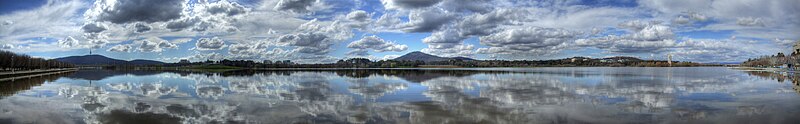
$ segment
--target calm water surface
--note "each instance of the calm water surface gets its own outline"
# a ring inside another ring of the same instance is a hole
[[[218,73],[88,70],[11,82],[0,82],[0,123],[251,123],[503,123],[742,123],[800,123],[800,97],[796,77],[791,75],[766,72],[750,72],[718,67],[696,68],[518,68],[395,70],[295,70],[273,71],[241,71]]]

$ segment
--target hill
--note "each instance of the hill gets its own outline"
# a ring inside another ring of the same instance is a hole
[[[136,60],[128,61],[110,58],[100,55],[86,55],[82,56],[71,56],[67,57],[57,58],[55,60],[59,61],[73,64],[78,65],[156,65],[165,64],[164,62],[149,60]]]
[[[433,55],[432,55],[418,51],[414,51],[414,52],[409,53],[394,59],[392,60],[405,61],[416,61],[418,60],[428,62],[440,61],[457,60],[471,61],[476,59],[474,59],[465,57],[455,57],[449,58],[445,57],[441,57]]]

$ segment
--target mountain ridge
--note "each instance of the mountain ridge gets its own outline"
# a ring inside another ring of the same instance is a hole
[[[166,64],[166,63],[158,61],[153,60],[149,60],[139,59],[129,61],[110,58],[102,55],[84,55],[82,56],[72,56],[57,58],[55,60],[59,61],[73,64],[78,65],[157,65]]]
[[[471,61],[476,60],[471,58],[465,57],[442,57],[433,55],[418,51],[413,51],[415,52],[411,52],[404,55],[391,60],[406,61],[423,61],[428,62],[443,61],[456,60]]]

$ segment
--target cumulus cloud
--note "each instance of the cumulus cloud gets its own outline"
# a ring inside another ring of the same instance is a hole
[[[498,26],[506,24],[510,24],[510,21],[517,21],[526,20],[524,17],[529,14],[528,10],[512,9],[500,9],[484,14],[476,14],[465,17],[464,19],[456,24],[456,26],[459,30],[461,36],[479,35],[481,36],[490,34],[496,32]]]
[[[659,21],[651,21],[635,20],[631,20],[633,21],[628,21],[618,24],[617,27],[627,29],[634,31],[639,31],[645,28],[646,27],[653,25],[656,25],[662,23]]]
[[[105,46],[108,42],[109,44],[108,37],[105,33],[84,33],[83,37],[88,41],[89,45],[91,45],[91,48],[99,48]]]
[[[107,51],[118,52],[131,52],[132,50],[131,46],[126,44],[119,44],[121,45],[117,45],[112,47],[107,50]]]
[[[570,42],[576,38],[579,33],[562,29],[551,28],[533,27],[527,27],[523,28],[519,28],[511,29],[485,36],[480,37],[480,43],[490,47],[478,50],[482,53],[506,54],[521,53],[526,53],[541,54],[558,52],[565,47],[565,43]]]
[[[650,24],[634,33],[620,36],[611,35],[603,37],[598,38],[580,39],[576,40],[576,45],[580,46],[589,47],[594,47],[607,50],[611,52],[626,53],[641,53],[646,52],[655,53],[662,52],[668,48],[672,48],[676,45],[676,41],[674,39],[674,34],[670,28],[666,26],[662,25],[654,25]]]
[[[389,60],[394,59],[401,56],[402,55],[385,55],[384,58],[383,56],[381,60]]]
[[[438,47],[429,45],[429,47],[421,50],[423,52],[435,55],[446,57],[469,57],[474,55],[475,53],[475,49],[474,45],[470,44],[457,44],[452,46],[446,47]]]
[[[280,0],[274,8],[275,10],[292,11],[290,12],[303,13],[308,12],[313,10],[313,6],[316,4],[321,4],[321,1],[315,0]]]
[[[228,16],[232,16],[246,13],[249,9],[237,3],[233,2],[228,2],[227,0],[223,0],[218,2],[210,3],[206,4],[208,5],[202,6],[205,11],[211,14],[223,14]]]
[[[684,60],[689,60],[697,62],[739,62],[747,60],[749,58],[754,58],[763,55],[773,54],[783,48],[771,47],[765,44],[759,44],[756,42],[748,40],[718,39],[685,39],[683,42],[676,44],[674,49],[667,53],[673,55],[673,58]]]
[[[91,9],[87,10],[85,14],[86,17],[91,20],[102,21],[107,21],[119,24],[137,22],[146,22],[150,23],[155,22],[162,22],[180,18],[182,14],[186,0],[109,0],[97,0]]]
[[[84,25],[81,29],[86,33],[98,33],[106,30],[105,26],[102,25],[97,23],[91,23]]]
[[[0,46],[0,49],[7,49],[5,50],[10,49],[16,48],[15,47],[15,46],[11,44],[4,44]]]
[[[200,50],[218,50],[223,48],[226,46],[223,40],[218,37],[214,37],[212,38],[201,38],[197,40],[195,45],[195,49]]]
[[[428,32],[439,29],[439,28],[455,19],[455,15],[442,10],[433,8],[434,9],[424,9],[411,11],[408,17],[409,22],[403,24],[402,27],[405,32]]]
[[[694,22],[700,22],[707,21],[708,19],[708,17],[706,15],[698,13],[692,12],[688,12],[690,13],[678,15],[675,19],[672,20],[673,23],[680,24],[688,24]]]
[[[357,11],[353,11],[346,15],[346,18],[350,20],[359,21],[368,21],[370,19],[370,15],[365,11],[361,10],[355,10]]]
[[[363,37],[362,39],[352,42],[346,47],[351,48],[356,50],[353,51],[359,51],[355,53],[361,53],[358,55],[364,55],[366,54],[366,50],[371,49],[377,52],[393,51],[397,52],[404,51],[408,49],[408,45],[402,45],[389,41],[387,41],[376,36],[366,36],[368,37]]]
[[[762,19],[761,18],[747,17],[741,17],[737,19],[736,24],[743,26],[759,26],[764,27],[765,25]]]
[[[185,29],[190,28],[194,26],[199,22],[200,22],[199,18],[193,17],[189,18],[184,18],[168,22],[164,27],[173,31],[180,31]]]
[[[162,52],[164,48],[165,49],[174,49],[178,46],[160,38],[154,37],[150,37],[152,38],[149,38],[137,41],[139,42],[139,46],[137,49],[138,51],[143,52]]]
[[[424,38],[422,41],[427,44],[432,48],[441,49],[450,48],[462,43],[462,41],[467,38],[466,37],[459,35],[456,31],[452,30],[445,30],[441,31],[438,31],[431,34],[431,36]]]
[[[65,48],[75,47],[79,47],[81,45],[79,41],[71,36],[68,37],[57,41],[57,43],[58,45]]]
[[[233,44],[228,48],[229,52],[230,55],[235,59],[255,59],[259,58],[261,53],[262,53],[263,49],[257,49],[258,45],[244,44]]]
[[[332,46],[332,41],[328,36],[321,34],[309,32],[303,33],[289,34],[281,36],[277,40],[277,42],[288,45],[298,47],[294,51],[301,53],[315,54],[319,55],[326,54],[331,51],[330,46]]]
[[[442,1],[443,0],[381,0],[381,1],[386,9],[412,9],[428,7],[432,6]]]
[[[192,61],[202,61],[211,60],[213,61],[220,60],[224,59],[223,55],[215,52],[211,52],[213,53],[197,53],[187,57],[182,58],[180,59],[184,59]]]
[[[152,28],[146,24],[142,23],[137,23],[133,25],[134,31],[134,32],[138,33],[142,33],[150,31]]]

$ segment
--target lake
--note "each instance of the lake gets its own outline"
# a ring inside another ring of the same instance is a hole
[[[489,123],[749,123],[800,123],[800,97],[797,77],[790,74],[736,70],[722,67],[667,68],[617,67],[565,67],[561,68],[480,68],[458,69],[351,69],[281,70],[259,71],[248,70],[214,73],[170,71],[133,71],[83,70],[75,72],[0,83],[0,123],[241,123]]]

